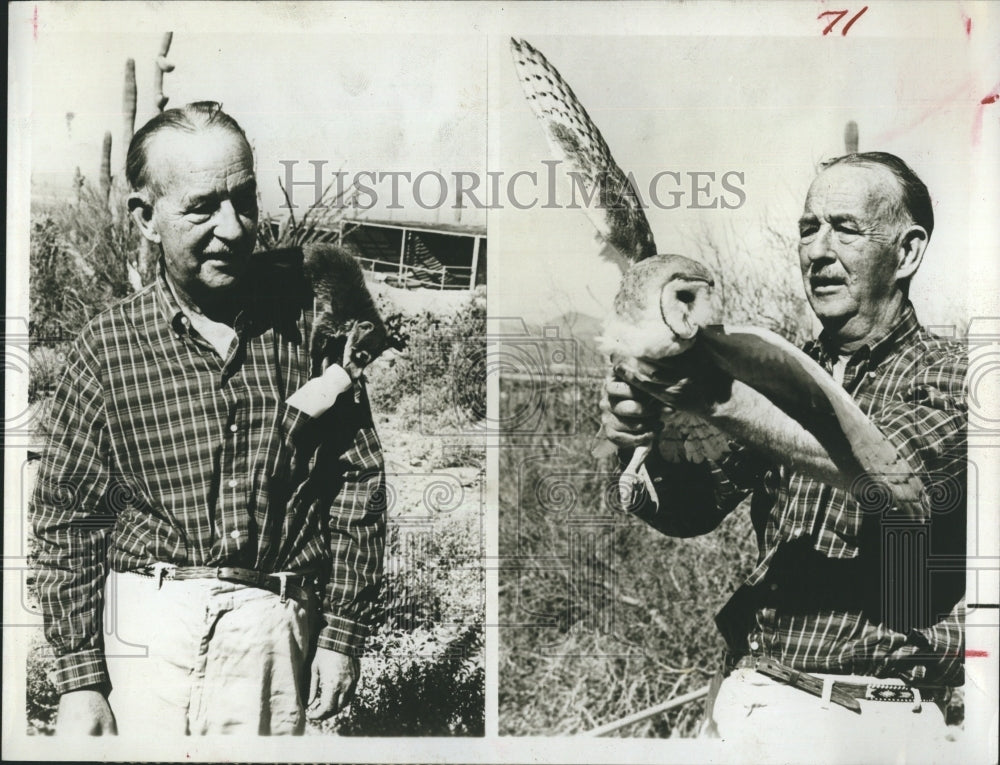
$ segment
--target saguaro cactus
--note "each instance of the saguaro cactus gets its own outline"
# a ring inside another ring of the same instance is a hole
[[[163,75],[172,71],[176,67],[166,59],[172,40],[172,32],[166,32],[162,40],[159,53],[156,59],[154,74],[155,98],[156,108],[162,112],[169,99],[163,92]]]
[[[103,200],[109,200],[112,182],[111,171],[111,163],[112,135],[110,131],[106,131],[103,138],[100,172],[100,186]]]
[[[100,185],[102,196],[107,205],[113,225],[119,223],[123,212],[123,203],[127,190],[123,172],[112,174],[112,134],[107,130],[103,140],[100,174]],[[126,253],[128,277],[133,288],[137,289],[155,279],[157,253],[151,248],[146,240],[140,237],[137,251]],[[134,59],[128,57],[126,61],[123,91],[123,164],[134,133],[137,110],[137,89]],[[157,110],[162,112],[169,98],[163,94],[163,75],[176,67],[166,59],[172,40],[172,32],[166,32],[162,38],[158,54],[155,60],[154,85],[155,92],[154,101]]]
[[[859,140],[858,127],[856,121],[848,121],[845,127],[844,139],[845,147],[845,153],[856,153],[858,150]]]
[[[124,128],[124,144],[126,151],[131,141],[134,132],[137,103],[137,91],[134,59],[128,58],[126,62],[125,78],[123,96]]]

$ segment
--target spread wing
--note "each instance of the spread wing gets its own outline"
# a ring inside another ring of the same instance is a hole
[[[862,471],[888,486],[899,509],[910,519],[921,519],[920,505],[923,492],[922,484],[896,448],[865,415],[846,391],[806,354],[776,334],[762,328],[712,326],[702,328],[698,340],[721,370],[759,391],[816,437],[838,467],[851,475]]]
[[[729,439],[717,428],[694,414],[678,411],[665,413],[662,418],[664,427],[657,437],[657,445],[661,456],[669,462],[684,462],[701,463],[707,460],[717,461],[729,451]]]
[[[628,264],[656,254],[656,247],[650,227],[636,193],[629,180],[613,158],[603,137],[567,83],[541,53],[526,42],[512,39],[511,48],[517,74],[529,104],[542,125],[553,156],[584,181],[587,195],[593,193],[595,201],[581,207],[598,231],[599,236],[609,247],[602,254],[609,256],[624,270]]]

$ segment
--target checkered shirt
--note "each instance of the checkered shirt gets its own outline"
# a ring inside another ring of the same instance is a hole
[[[635,513],[665,534],[685,536],[709,532],[751,492],[750,512],[758,543],[758,564],[719,614],[716,620],[733,653],[767,655],[802,671],[903,677],[910,680],[957,685],[963,681],[967,446],[967,352],[963,343],[935,336],[920,326],[909,303],[900,321],[883,340],[857,350],[847,362],[843,385],[864,413],[896,447],[925,486],[924,517],[915,523],[897,523],[883,498],[856,496],[781,466],[766,463],[739,445],[719,462],[699,465],[665,463],[654,451],[646,468],[657,478],[658,504],[646,501]],[[822,337],[806,346],[806,352],[829,372],[835,359]],[[923,622],[907,617],[923,613]]]
[[[320,647],[357,655],[366,637],[380,581],[385,541],[385,489],[381,449],[364,392],[343,394],[334,407],[314,420],[283,402],[310,377],[311,310],[246,311],[236,320],[236,336],[225,362],[190,325],[161,274],[158,281],[93,319],[74,341],[54,397],[51,436],[43,456],[30,509],[37,550],[37,587],[47,637],[56,655],[55,685],[60,692],[108,683],[102,639],[103,588],[107,570],[126,571],[158,562],[187,566],[241,566],[264,572],[293,571],[318,575],[323,588]]]

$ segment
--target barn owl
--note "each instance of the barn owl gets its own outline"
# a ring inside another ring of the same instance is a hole
[[[714,280],[703,265],[679,255],[657,255],[653,234],[633,186],[612,156],[607,143],[567,83],[539,51],[525,41],[510,40],[516,72],[529,105],[542,125],[552,156],[589,182],[599,204],[582,207],[604,245],[601,255],[615,261],[623,270],[622,284],[598,342],[620,369],[639,369],[641,360],[661,360],[684,353],[697,342],[720,371],[760,392],[816,438],[838,468],[852,475],[862,471],[887,483],[898,506],[911,516],[919,518],[922,487],[909,465],[843,389],[812,359],[776,334],[760,328],[723,326],[712,316],[710,296]],[[667,459],[699,461],[720,457],[728,448],[728,438],[694,413],[666,411],[664,432],[658,439],[659,450]],[[628,503],[648,449],[637,449],[622,476],[622,503]],[[656,382],[631,373],[628,380],[668,404],[671,397],[657,395]]]

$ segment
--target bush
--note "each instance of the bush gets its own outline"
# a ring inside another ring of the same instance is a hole
[[[346,712],[318,727],[319,731],[348,735],[381,736],[480,736],[484,734],[483,582],[481,524],[479,513],[466,512],[437,518],[426,527],[410,529],[396,523],[389,528],[385,578],[381,604],[384,616],[381,626],[369,640],[356,697]]]
[[[484,679],[482,622],[470,624],[417,629],[412,631],[381,631],[372,638],[369,656],[362,660],[362,677],[355,698],[348,711],[321,727],[323,731],[346,735],[377,736],[482,736],[484,732]]]
[[[427,312],[403,318],[404,331],[409,335],[409,346],[388,363],[378,362],[370,371],[373,407],[381,412],[407,412],[411,418],[419,416],[423,422],[444,427],[457,427],[482,420],[486,413],[486,307],[484,294],[478,291],[454,315],[440,316]],[[416,423],[411,419],[405,425],[411,427]]]
[[[27,664],[26,695],[26,708],[28,724],[28,734],[33,735],[51,735],[54,731],[55,714],[58,706],[58,696],[48,674],[54,666],[51,652],[39,629],[30,642]]]
[[[138,234],[127,215],[112,216],[100,192],[84,184],[75,202],[65,202],[33,213],[29,264],[30,332],[33,337],[70,339],[97,313],[132,291],[127,264],[137,262],[140,247]]]

